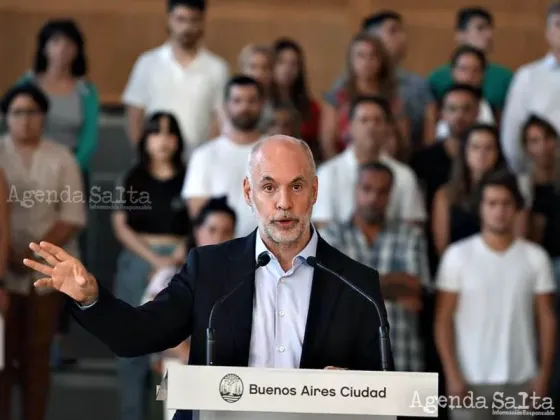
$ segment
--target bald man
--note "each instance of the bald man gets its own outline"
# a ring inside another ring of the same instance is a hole
[[[321,369],[332,367],[359,370],[381,370],[378,340],[379,321],[374,307],[332,275],[306,265],[305,258],[312,256],[336,272],[348,278],[378,301],[385,312],[377,272],[352,260],[329,245],[319,236],[310,221],[313,206],[317,198],[318,182],[312,153],[304,141],[285,136],[272,136],[257,143],[251,152],[243,188],[244,198],[257,218],[258,228],[248,236],[230,241],[217,246],[196,248],[189,253],[186,263],[169,284],[153,301],[137,308],[119,300],[103,289],[79,261],[50,243],[30,244],[30,249],[43,258],[48,265],[25,259],[25,265],[45,275],[44,279],[37,281],[36,288],[53,287],[70,297],[71,312],[79,323],[121,357],[132,357],[164,351],[191,337],[190,365],[206,364],[205,348],[208,319],[213,303],[252,275],[254,281],[245,281],[215,313],[214,324],[216,339],[215,365],[260,367]],[[268,264],[255,270],[257,257],[265,251],[271,257]],[[175,419],[188,418],[188,413],[177,412]]]

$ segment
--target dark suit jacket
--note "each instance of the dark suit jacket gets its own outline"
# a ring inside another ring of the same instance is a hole
[[[103,342],[119,357],[133,357],[162,351],[174,347],[191,336],[190,365],[205,365],[205,337],[209,314],[213,304],[247,276],[254,276],[256,231],[248,236],[214,246],[197,248],[190,252],[186,263],[166,288],[151,302],[135,309],[101,288],[98,303],[84,311],[74,305],[70,305],[73,316],[83,327]],[[380,324],[374,307],[335,277],[316,268],[313,277],[309,308],[300,364],[300,368],[317,369],[334,366],[357,370],[381,370],[378,334]],[[253,311],[254,281],[247,281],[215,312],[214,321],[216,341],[215,365],[248,367]],[[377,300],[385,312],[380,290],[379,277],[376,271],[354,261],[331,246],[319,236],[316,258],[333,270],[349,279]]]

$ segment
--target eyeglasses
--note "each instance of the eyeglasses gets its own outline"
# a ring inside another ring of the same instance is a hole
[[[39,116],[43,112],[37,109],[14,109],[9,111],[9,115],[14,118],[33,117]]]

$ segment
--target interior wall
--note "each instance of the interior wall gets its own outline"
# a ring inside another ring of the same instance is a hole
[[[473,4],[468,0],[218,0],[210,0],[209,4],[206,43],[213,51],[227,59],[235,70],[238,51],[246,44],[252,42],[269,42],[280,36],[288,36],[300,41],[306,52],[309,76],[314,94],[320,95],[343,68],[346,44],[364,16],[380,8],[391,8],[402,13],[405,19],[409,36],[409,51],[405,66],[424,75],[435,66],[447,60],[454,46],[453,26],[456,11],[459,7]],[[0,7],[0,90],[4,90],[29,67],[34,53],[36,33],[45,20],[54,17],[74,17],[81,26],[87,38],[87,48],[90,64],[90,77],[99,88],[103,101],[107,103],[118,103],[133,63],[139,54],[162,43],[165,39],[165,0],[48,0],[2,0]],[[496,15],[495,51],[490,59],[515,68],[546,53],[543,30],[547,0],[478,0],[478,4],[488,7]]]

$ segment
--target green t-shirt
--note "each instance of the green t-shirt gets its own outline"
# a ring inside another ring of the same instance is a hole
[[[499,64],[489,63],[484,75],[483,86],[483,96],[488,101],[492,108],[502,110],[504,107],[508,89],[514,73],[509,69]],[[438,101],[442,99],[447,89],[453,84],[451,66],[447,64],[434,70],[428,77],[428,82],[433,94]]]

